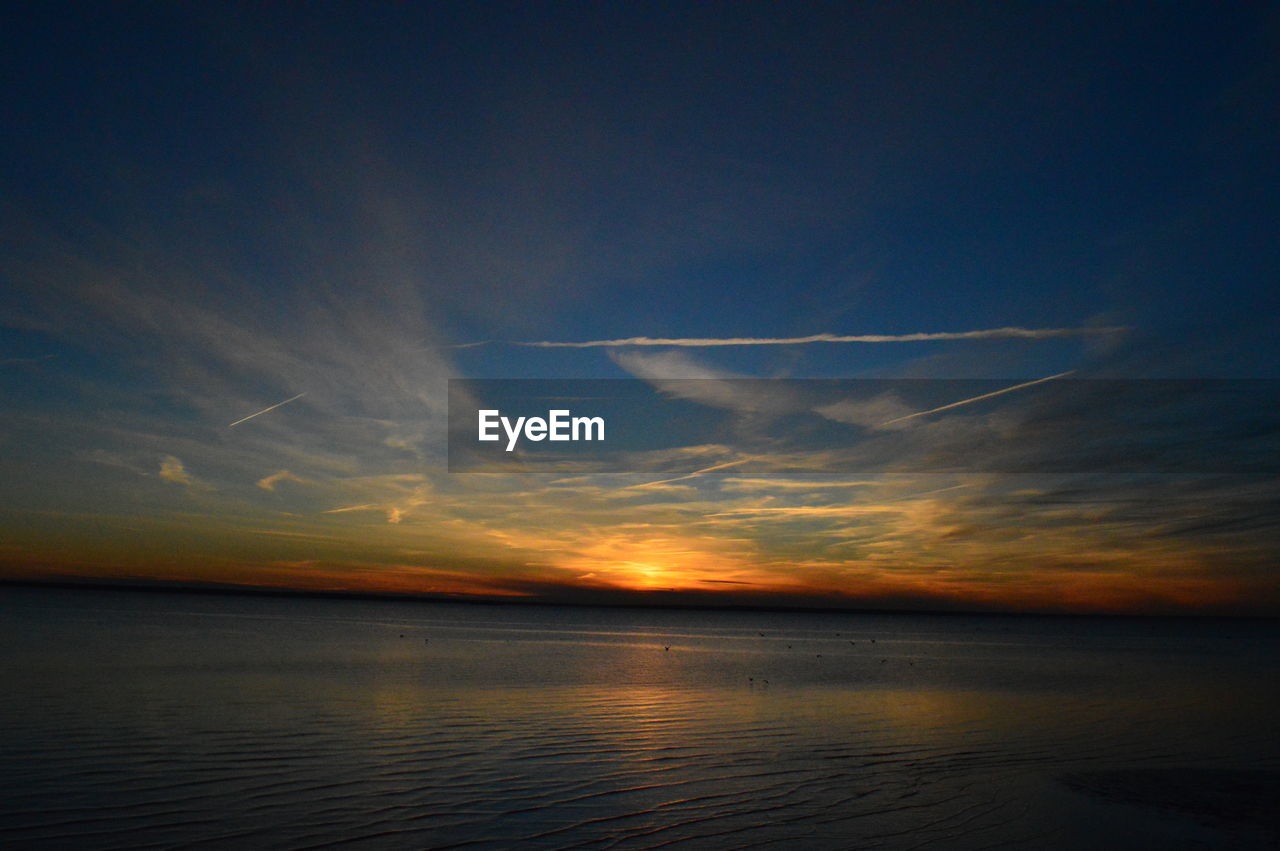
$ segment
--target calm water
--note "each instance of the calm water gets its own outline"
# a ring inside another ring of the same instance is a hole
[[[1271,812],[1280,764],[1279,630],[1259,622],[733,613],[480,606],[0,588],[0,845],[7,847],[306,847],[346,843],[371,847],[694,848],[1137,848],[1274,847],[1280,834]]]

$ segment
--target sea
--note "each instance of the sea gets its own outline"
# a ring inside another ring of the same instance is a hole
[[[1266,620],[791,612],[570,607],[0,586],[0,848],[279,848],[706,849],[1271,848],[1280,846],[1280,624]]]

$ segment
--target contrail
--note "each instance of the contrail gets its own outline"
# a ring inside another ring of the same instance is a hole
[[[304,391],[295,396],[261,410],[247,416],[228,425],[228,427],[234,427],[246,421],[273,410],[298,399],[306,395]]]
[[[693,478],[703,474],[740,465],[754,459],[753,457],[749,457],[697,470],[691,473],[667,480],[653,481],[624,487],[620,489],[637,489],[681,481]]]
[[[360,505],[342,507],[334,509],[322,511],[321,513],[330,514],[340,513],[364,510],[368,510],[380,508],[379,504],[362,504]]]
[[[551,341],[504,341],[506,345],[546,348],[582,348],[643,346],[696,347],[784,345],[800,345],[818,343],[879,343],[990,339],[1042,339],[1079,336],[1092,336],[1130,331],[1127,326],[1105,326],[1107,327],[1030,329],[1018,327],[1007,327],[959,332],[924,332],[895,335],[872,334],[864,335],[837,335],[826,333],[787,338],[652,338],[643,336],[603,340],[573,342]],[[486,345],[499,341],[482,341],[456,345],[450,348],[465,348]]]
[[[1076,370],[1071,370],[1055,375],[1022,383],[978,396],[944,405],[933,409],[922,411],[899,417],[880,423],[881,427],[923,416],[959,407],[1057,379],[1073,374]]]

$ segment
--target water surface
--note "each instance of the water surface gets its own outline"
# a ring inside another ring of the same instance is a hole
[[[8,847],[308,847],[343,843],[374,848],[514,847],[543,848],[917,848],[1276,847],[1280,832],[1269,814],[1280,769],[1279,686],[1280,629],[1255,621],[816,614],[599,609],[9,588],[0,590],[0,843]]]

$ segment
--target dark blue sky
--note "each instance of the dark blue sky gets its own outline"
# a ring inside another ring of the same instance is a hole
[[[106,467],[177,485],[205,500],[229,487],[281,469],[314,484],[326,476],[397,475],[438,463],[445,377],[898,377],[1031,379],[1075,369],[1080,377],[1277,377],[1280,4],[1272,3],[421,4],[13,3],[0,12],[5,128],[0,140],[0,390],[10,406],[8,434],[46,511],[91,510],[131,494],[145,514],[161,499],[101,478]],[[229,421],[304,391],[307,396],[254,426],[282,429],[270,439],[224,432]],[[889,338],[881,341],[706,346],[706,340],[804,338],[818,333]],[[671,346],[528,347],[512,343],[605,341],[636,337],[671,338]],[[258,518],[262,506],[246,498],[194,511]],[[203,478],[162,465],[207,453]],[[960,335],[920,341],[892,340],[915,333]],[[328,510],[322,500],[280,511]]]
[[[207,242],[260,291],[280,292],[285,313],[317,251],[349,256],[381,206],[393,207],[407,233],[399,249],[432,278],[444,335],[457,343],[496,337],[789,336],[825,331],[888,333],[1021,325],[1131,324],[1141,333],[1195,334],[1183,325],[1215,324],[1214,332],[1270,337],[1250,321],[1275,309],[1277,11],[1274,4],[1107,4],[1076,4],[518,5],[514,6],[322,4],[264,9],[216,4],[105,5],[95,9],[32,3],[7,10],[4,61],[11,132],[4,135],[5,195],[38,226],[142,230],[173,243]],[[1254,346],[1233,354],[1244,371],[1274,373],[1275,356]],[[805,369],[839,370],[830,353],[806,353]]]

